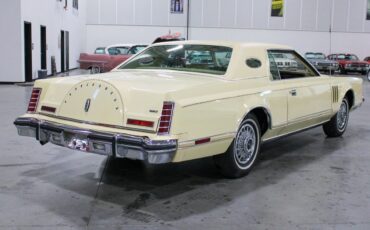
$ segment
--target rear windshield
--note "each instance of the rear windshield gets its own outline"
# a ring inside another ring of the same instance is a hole
[[[205,73],[219,75],[224,75],[226,72],[229,64],[232,51],[232,48],[220,46],[202,45],[164,45],[160,46],[152,46],[121,66],[120,69],[161,69],[194,72]]]

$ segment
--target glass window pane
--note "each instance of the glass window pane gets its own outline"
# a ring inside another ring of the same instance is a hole
[[[306,77],[310,77],[319,76],[313,68],[296,53],[294,51],[278,50],[271,50],[273,51],[269,51],[269,56],[270,58],[270,54],[275,62],[280,74],[280,78],[283,79],[299,78]]]
[[[196,72],[219,75],[224,75],[226,72],[229,64],[232,51],[232,48],[220,46],[202,45],[162,45],[151,47],[141,53],[133,59],[119,67],[122,69],[164,69],[181,71]]]

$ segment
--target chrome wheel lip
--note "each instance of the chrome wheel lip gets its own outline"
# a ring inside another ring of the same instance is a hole
[[[337,127],[340,132],[344,131],[347,125],[348,117],[348,105],[347,101],[343,100],[341,104],[340,108],[337,114]]]
[[[248,120],[250,121],[243,124],[240,128],[235,139],[234,144],[234,158],[236,163],[239,168],[244,170],[250,168],[256,158],[259,146],[259,133],[256,123],[252,120]]]

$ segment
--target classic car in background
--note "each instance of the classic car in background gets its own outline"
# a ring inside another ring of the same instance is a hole
[[[161,36],[155,39],[152,43],[153,44],[165,42],[178,41],[183,41],[186,39],[182,37],[181,38],[181,33],[177,33],[171,34],[171,32],[169,32],[169,34]]]
[[[367,72],[369,68],[369,63],[359,60],[359,59],[356,55],[352,54],[332,54],[328,56],[329,61],[330,60],[334,60],[338,62],[340,71],[342,74],[346,74],[349,72],[355,72],[360,73],[364,75],[368,73]]]
[[[293,60],[295,58],[289,58],[288,55],[290,54],[282,53],[273,53],[272,55],[276,64],[280,69],[287,70],[293,70],[293,71],[297,70],[298,66],[298,65],[297,61]]]
[[[90,70],[92,74],[100,73],[103,72],[107,72],[111,70],[121,63],[126,60],[134,54],[136,54],[148,46],[145,45],[121,44],[113,45],[106,47],[99,47],[95,50],[94,54],[81,53],[78,61],[80,64],[80,69]]]
[[[328,60],[325,55],[325,54],[318,52],[307,52],[306,54],[305,52],[305,57],[315,68],[321,72],[326,72],[333,73],[339,70],[339,66],[338,62],[332,60]]]
[[[213,156],[216,164],[225,176],[234,178],[246,175],[254,166],[259,155],[261,143],[270,140],[321,125],[327,137],[340,137],[346,130],[350,111],[360,106],[363,101],[362,80],[355,78],[333,78],[320,74],[307,61],[288,46],[262,44],[203,41],[183,41],[153,45],[108,73],[98,75],[48,79],[36,81],[32,93],[27,112],[14,121],[19,135],[33,137],[42,144],[51,143],[72,149],[115,157],[142,160],[155,164],[184,161]],[[205,65],[187,61],[187,57],[193,53],[210,53]],[[276,63],[281,56],[294,59],[302,68],[288,69]]]

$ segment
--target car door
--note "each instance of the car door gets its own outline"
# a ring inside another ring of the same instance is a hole
[[[294,64],[289,68],[282,68],[277,65],[279,71],[280,79],[278,82],[281,86],[283,88],[287,90],[287,127],[285,132],[289,132],[309,127],[327,120],[331,113],[331,89],[329,77],[322,76],[304,59],[294,51],[290,50],[271,50],[269,51],[272,55],[283,54]]]

